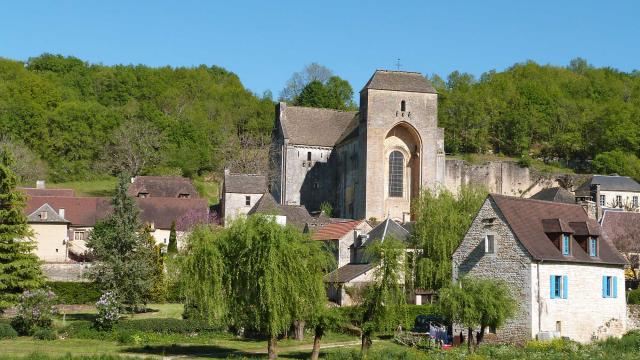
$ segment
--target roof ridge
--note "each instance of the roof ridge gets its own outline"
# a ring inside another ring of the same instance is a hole
[[[287,109],[292,108],[298,108],[316,110],[323,110],[335,112],[344,113],[355,113],[353,114],[359,113],[359,110],[344,110],[328,108],[315,107],[305,106],[291,105],[287,104]]]
[[[420,72],[414,71],[394,70],[386,69],[376,69],[375,72],[387,72],[398,73],[417,74],[421,76],[423,76],[424,75]]]
[[[542,200],[531,198],[525,198],[513,196],[505,195],[494,193],[489,193],[489,196],[494,197],[498,197],[515,200],[526,201],[540,202],[546,204],[566,205],[569,206],[580,206],[579,204],[575,204],[559,202],[554,201]]]

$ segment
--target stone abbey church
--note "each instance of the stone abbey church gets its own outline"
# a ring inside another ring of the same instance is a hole
[[[411,204],[423,188],[435,188],[437,184],[443,184],[445,171],[444,130],[437,125],[437,93],[422,74],[413,72],[377,70],[361,91],[359,112],[291,106],[281,102],[277,107],[272,159],[274,164],[271,192],[277,202],[284,205],[303,205],[310,211],[318,211],[323,202],[329,202],[334,208],[334,216],[358,219],[383,219],[388,217],[402,222],[411,218]]]

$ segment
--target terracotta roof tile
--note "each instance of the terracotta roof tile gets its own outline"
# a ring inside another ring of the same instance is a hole
[[[348,282],[370,270],[374,268],[374,263],[368,263],[364,264],[347,264],[324,276],[324,282],[331,283],[343,283]]]
[[[29,196],[69,196],[71,197],[75,195],[73,189],[56,189],[48,188],[50,189],[26,188],[17,188],[21,191],[25,193]]]
[[[356,220],[352,221],[333,223],[329,223],[323,226],[316,231],[312,235],[312,240],[338,240],[344,236],[351,231],[352,231],[364,221],[362,220]]]

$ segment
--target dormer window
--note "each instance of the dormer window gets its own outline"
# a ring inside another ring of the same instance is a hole
[[[47,220],[48,216],[48,213],[44,211],[40,213],[40,216],[41,220]]]
[[[570,255],[570,235],[568,234],[563,234],[562,237],[562,253],[565,257],[566,256]]]
[[[406,104],[405,100],[402,100],[401,103],[401,111],[404,112],[406,111]]]
[[[139,198],[147,198],[149,197],[149,193],[147,192],[139,192],[138,195]]]
[[[589,251],[589,255],[592,257],[596,257],[598,256],[597,243],[597,239],[594,237],[589,237],[589,243],[588,241]]]

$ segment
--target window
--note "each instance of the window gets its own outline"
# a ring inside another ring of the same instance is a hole
[[[178,198],[189,198],[190,196],[190,194],[186,193],[180,193],[178,196]]]
[[[495,249],[495,236],[493,235],[486,235],[485,238],[485,253],[494,253]]]
[[[311,156],[312,156],[311,152],[308,152],[307,155],[307,161],[311,161]]]
[[[251,204],[251,197],[249,196],[245,196],[245,204],[246,206],[250,206]]]
[[[317,189],[319,188],[319,184],[318,182],[314,182],[313,185],[313,189]]]
[[[561,321],[556,321],[556,332],[561,333],[562,328]]]
[[[389,156],[389,197],[403,197],[403,184],[404,158],[403,154],[399,151],[393,151]]]
[[[602,295],[603,298],[617,298],[617,286],[618,288],[617,281],[617,277],[613,276],[603,276]]]
[[[589,240],[589,255],[592,257],[596,257],[597,255],[597,241],[595,237],[590,237]]]
[[[563,234],[562,239],[562,254],[566,256],[568,256],[570,253],[570,236],[567,234]]]
[[[40,219],[43,220],[47,220],[48,216],[48,213],[45,211],[44,211],[40,213]]]
[[[550,299],[568,299],[568,276],[552,275],[550,277]]]
[[[616,197],[616,206],[618,207],[622,207],[622,196],[618,195]]]
[[[604,207],[605,205],[606,207],[606,196],[604,195],[600,195],[600,206]]]
[[[82,231],[75,231],[74,234],[74,240],[86,240],[86,232]]]
[[[638,200],[638,196],[633,196],[632,199],[632,206],[635,208],[637,208],[639,204]]]
[[[139,192],[138,195],[138,197],[143,198],[147,198],[149,197],[149,193],[147,192]]]
[[[402,112],[406,111],[406,104],[405,100],[402,100],[401,103],[401,110]]]

